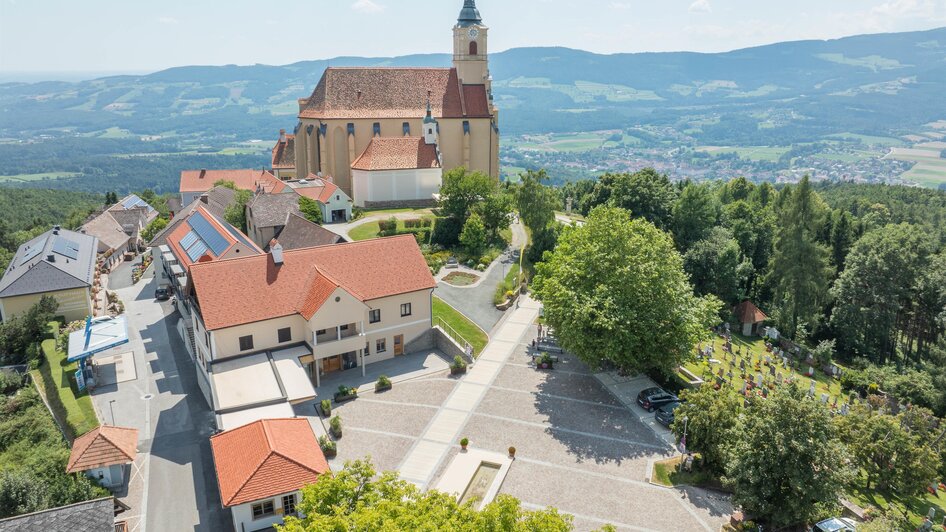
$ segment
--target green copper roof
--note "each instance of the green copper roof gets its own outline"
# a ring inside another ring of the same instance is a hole
[[[469,26],[482,24],[482,19],[478,10],[475,4],[475,0],[465,0],[464,5],[460,13],[458,20],[458,25],[461,27],[469,27]]]

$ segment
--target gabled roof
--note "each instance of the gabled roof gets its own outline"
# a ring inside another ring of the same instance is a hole
[[[303,418],[264,419],[212,436],[210,440],[222,503],[226,508],[298,490],[317,481],[319,477],[329,471],[329,467],[307,419]]]
[[[286,182],[287,186],[300,195],[324,204],[330,201],[332,197],[337,194],[344,195],[347,200],[348,198],[347,194],[339,191],[339,189],[330,178],[322,178],[314,174],[310,174],[307,178],[298,180]]]
[[[263,228],[285,226],[288,215],[300,213],[299,204],[299,195],[290,192],[279,194],[261,194],[254,197],[248,204],[248,210],[254,227]]]
[[[341,236],[296,214],[289,214],[284,227],[276,237],[284,250],[289,250],[336,244],[345,241]]]
[[[317,312],[336,287],[342,288],[363,302],[394,295],[434,288],[435,282],[412,234],[393,237],[285,251],[283,265],[276,266],[269,254],[224,261],[195,264],[190,269],[191,279],[204,323],[208,330],[215,330],[297,314],[308,320]]]
[[[737,305],[733,308],[733,312],[741,324],[742,323],[756,323],[764,321],[769,317],[751,302],[747,300]]]
[[[105,211],[83,225],[82,230],[87,234],[94,236],[110,250],[116,250],[126,246],[131,236],[125,230],[122,224],[117,221],[110,211]]]
[[[455,68],[404,68],[356,67],[344,68],[332,67],[325,70],[319,83],[309,98],[300,101],[300,118],[332,119],[351,118],[424,118],[429,101],[435,116],[445,118],[480,117],[490,117],[485,90],[475,94],[460,94],[463,90]],[[463,98],[481,98],[482,101],[467,101]]]
[[[0,531],[7,532],[46,532],[67,530],[71,532],[116,532],[115,516],[116,510],[116,500],[111,496],[16,516],[0,520]]]
[[[291,169],[295,168],[295,157],[294,150],[295,136],[291,134],[285,134],[285,140],[278,140],[272,151],[272,169]]]
[[[426,143],[424,139],[419,137],[376,137],[371,140],[361,155],[352,163],[351,168],[355,170],[373,171],[440,168],[441,166],[435,145]]]
[[[74,440],[66,470],[68,474],[106,466],[133,462],[137,453],[138,429],[102,425],[79,437]]]
[[[166,227],[153,237],[149,245],[155,247],[167,244],[167,238],[200,204],[213,215],[219,219],[223,219],[226,210],[235,200],[235,191],[226,187],[218,186],[206,192],[186,206],[181,207]],[[180,202],[175,198],[169,198],[169,205],[172,200]]]
[[[53,229],[21,245],[14,256],[0,282],[0,297],[8,297],[87,287],[92,285],[97,253],[98,239],[94,236],[61,229]],[[54,261],[49,261],[50,255]]]
[[[285,187],[283,183],[271,173],[267,171],[248,169],[240,169],[238,170],[189,170],[181,172],[180,187],[180,192],[203,192],[211,189],[219,180],[234,182],[236,188],[255,192],[260,186],[267,192],[282,192]]]
[[[201,260],[215,260],[227,254],[236,247],[250,255],[258,255],[263,251],[244,234],[221,218],[215,216],[202,204],[198,204],[194,211],[189,214],[184,221],[177,226],[167,239],[167,243],[184,267],[188,266]]]

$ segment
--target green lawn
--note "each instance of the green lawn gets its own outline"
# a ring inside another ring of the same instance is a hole
[[[454,286],[468,286],[476,282],[480,278],[476,275],[464,272],[451,272],[443,278],[443,281]]]
[[[57,419],[65,424],[64,429],[71,438],[81,435],[100,425],[91,400],[88,391],[78,392],[75,381],[75,372],[78,368],[76,363],[66,362],[66,354],[56,348],[56,339],[47,339],[42,342],[42,350],[45,360],[39,369],[30,372],[49,403]]]
[[[918,497],[901,497],[896,494],[874,490],[868,491],[861,488],[848,491],[848,499],[862,507],[872,506],[884,513],[888,512],[898,516],[906,513],[913,527],[919,527],[931,507],[937,508],[937,518],[941,521],[946,510],[946,494],[941,491],[939,499],[929,494]]]
[[[474,347],[473,348],[474,355],[478,355],[485,347],[488,342],[488,334],[461,313],[438,297],[433,297],[433,312],[434,324],[436,325],[439,320],[442,320]]]
[[[702,470],[695,464],[692,472],[683,471],[678,467],[683,459],[683,455],[660,461],[654,463],[652,474],[652,481],[657,484],[669,487],[682,486],[692,486],[707,487],[719,490],[723,488],[719,480],[709,473]],[[697,457],[700,455],[696,454],[693,456]]]
[[[358,241],[370,239],[378,237],[378,233],[380,232],[379,221],[375,220],[358,226],[349,231],[350,240],[354,241]],[[428,210],[422,210],[418,212],[418,218],[423,219],[433,219]],[[397,220],[397,227],[399,231],[405,229],[404,220]],[[411,208],[397,211],[390,211],[391,212],[412,212]],[[389,211],[379,211],[388,215]]]

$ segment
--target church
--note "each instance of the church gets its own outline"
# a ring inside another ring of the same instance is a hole
[[[452,68],[327,68],[311,96],[299,100],[299,120],[293,135],[281,136],[280,144],[291,138],[291,149],[274,148],[274,166],[278,150],[282,160],[290,153],[294,155],[294,169],[289,174],[299,178],[315,175],[330,179],[353,199],[355,206],[371,208],[428,205],[439,190],[442,172],[461,166],[499,178],[499,115],[493,102],[488,64],[488,31],[473,0],[466,0],[453,30],[454,40]],[[289,161],[281,160],[283,170]]]

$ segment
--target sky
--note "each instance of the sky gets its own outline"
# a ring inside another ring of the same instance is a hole
[[[0,0],[0,74],[27,72],[150,72],[174,66],[240,64],[281,64],[346,55],[376,57],[452,51],[452,30],[463,0],[181,0]],[[920,30],[946,26],[946,0],[478,0],[477,4],[490,31],[490,52],[528,46],[563,46],[602,53],[668,51],[715,52],[790,40],[835,38],[855,34]]]

